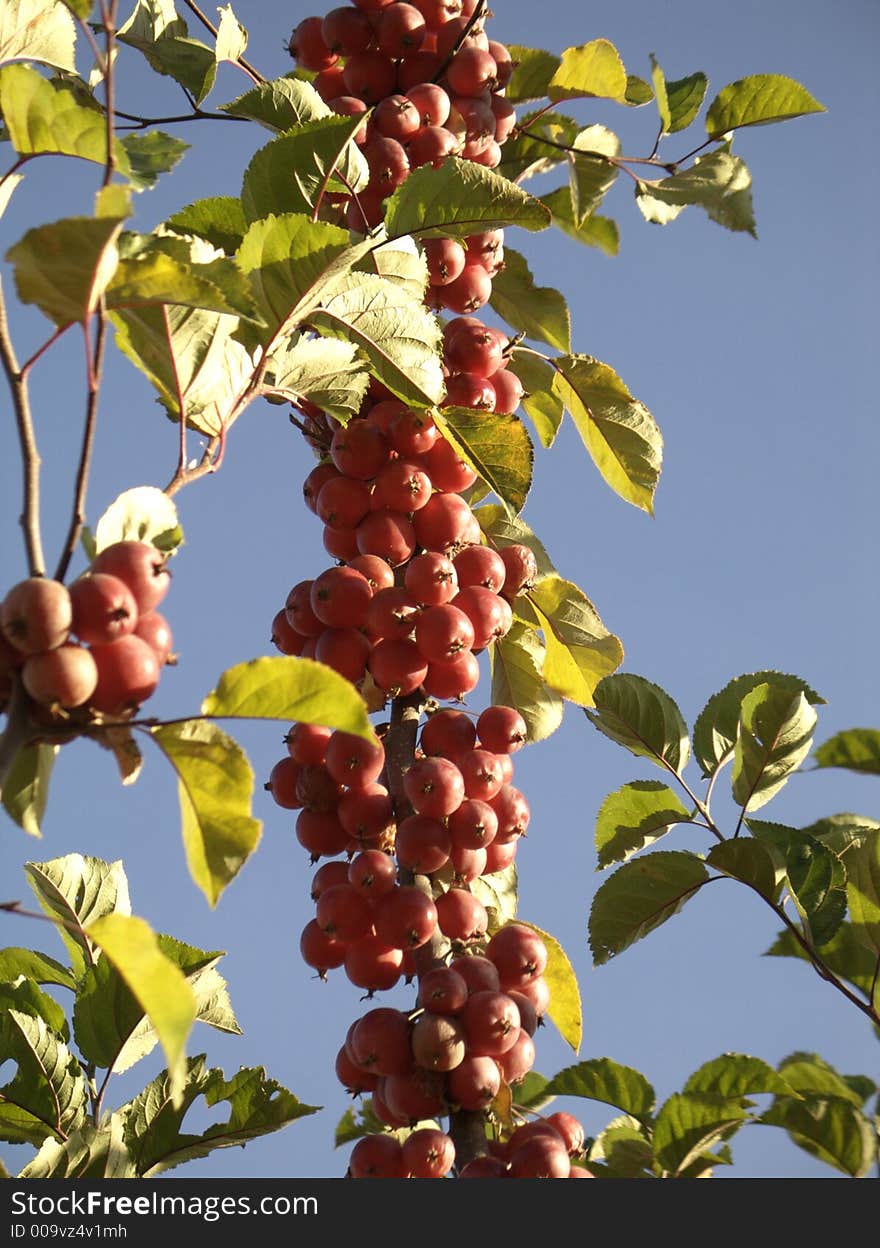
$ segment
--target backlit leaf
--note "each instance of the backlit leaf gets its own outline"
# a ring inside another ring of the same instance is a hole
[[[636,202],[646,220],[659,224],[666,224],[677,217],[685,206],[700,205],[713,221],[735,232],[746,232],[757,238],[751,191],[751,174],[744,161],[723,149],[695,158],[693,167],[657,181],[641,181],[636,189]]]
[[[508,366],[509,370],[520,379],[524,390],[521,406],[531,420],[543,446],[548,449],[553,444],[564,414],[564,405],[552,388],[554,371],[550,363],[538,355],[527,350],[514,349]]]
[[[837,975],[855,986],[869,999],[873,984],[875,1008],[880,1002],[880,980],[875,980],[876,958],[856,933],[852,924],[844,921],[832,939],[821,948],[822,961]],[[806,961],[809,957],[789,929],[779,933],[776,940],[763,956],[800,958]]]
[[[717,138],[738,127],[771,123],[826,110],[802,85],[785,75],[773,74],[757,74],[730,83],[721,90],[709,107],[706,118],[706,128],[710,138]]]
[[[18,947],[0,948],[0,981],[7,982],[15,981],[19,976],[24,976],[39,984],[55,984],[72,990],[76,990],[76,982],[70,970],[52,958],[40,952]]]
[[[848,849],[845,856],[847,878],[846,889],[854,935],[880,959],[880,832],[874,831],[859,844],[855,844]]]
[[[675,133],[687,128],[695,118],[701,108],[708,86],[708,79],[701,71],[674,81],[666,80],[666,89],[670,120],[668,132]]]
[[[40,62],[65,71],[75,72],[75,25],[68,8],[57,0],[4,0],[0,6],[0,63],[17,59]]]
[[[130,540],[151,543],[164,552],[175,549],[181,543],[183,537],[175,503],[159,488],[152,486],[140,486],[125,491],[116,498],[103,513],[95,527],[94,538],[96,553],[119,541]]]
[[[554,101],[583,97],[605,98],[622,102],[626,99],[627,83],[626,71],[615,46],[606,39],[597,39],[578,47],[569,48],[563,53],[560,65],[550,81],[547,93],[549,98]]]
[[[656,851],[635,858],[617,869],[598,890],[594,897],[589,920],[589,938],[595,966],[600,965],[647,935],[678,912],[709,878],[705,865],[697,856],[686,852]]]
[[[792,694],[789,688],[769,682],[757,686],[743,698],[740,717],[740,725],[734,756],[732,783],[734,800],[747,811],[756,810],[772,798],[807,756],[812,745],[812,735],[817,719],[816,713],[802,691]]]
[[[576,1096],[605,1103],[620,1109],[640,1121],[649,1120],[655,1104],[656,1096],[653,1088],[645,1077],[637,1070],[620,1064],[608,1058],[599,1058],[582,1062],[577,1065],[563,1069],[550,1080],[545,1089],[545,1093],[555,1095]]]
[[[622,673],[606,677],[595,690],[595,710],[586,712],[588,719],[603,733],[629,750],[635,755],[669,767],[678,774],[682,772],[689,756],[690,746],[686,726],[677,705],[660,687],[637,675]]]
[[[759,1120],[762,1124],[780,1126],[787,1131],[794,1143],[819,1160],[852,1177],[861,1177],[867,1174],[876,1160],[876,1129],[858,1107],[843,1100],[827,1099],[817,1096],[798,1100],[782,1097],[776,1098],[772,1106]]]
[[[253,157],[244,174],[241,201],[247,220],[254,222],[272,214],[299,213],[311,214],[325,191],[340,192],[350,188],[356,192],[365,186],[369,175],[365,159],[351,139],[362,123],[362,118],[333,115],[294,127],[260,149]]]
[[[528,601],[535,612],[544,635],[546,650],[543,672],[545,682],[567,699],[585,707],[593,705],[597,684],[616,670],[623,659],[623,650],[619,639],[605,628],[594,606],[577,586],[554,573],[541,578],[527,594]]]
[[[71,1180],[75,1178],[93,1180],[136,1178],[135,1168],[123,1142],[121,1116],[113,1113],[97,1129],[91,1122],[85,1122],[61,1142],[51,1137],[46,1139],[33,1159],[20,1172],[18,1177],[24,1179],[42,1179]]]
[[[286,77],[258,85],[229,103],[218,106],[221,111],[258,122],[272,131],[281,132],[332,116],[333,112],[310,83]]]
[[[607,796],[601,806],[596,819],[595,840],[598,856],[598,868],[602,869],[616,862],[624,861],[644,847],[652,844],[679,823],[690,821],[690,814],[673,790],[659,781],[634,781]]]
[[[526,430],[518,416],[484,412],[460,407],[445,407],[435,417],[435,422],[463,460],[473,469],[498,497],[510,515],[517,515],[524,505],[531,482],[534,451]]]
[[[549,84],[560,65],[560,57],[544,50],[528,48],[518,45],[507,45],[514,67],[511,77],[505,88],[505,97],[512,103],[543,99],[547,96]]]
[[[22,302],[34,304],[59,327],[71,323],[84,323],[94,312],[116,270],[118,262],[117,240],[121,229],[121,220],[106,217],[90,218],[83,217],[65,219],[31,229],[5,255],[14,265],[16,290]]]
[[[532,629],[516,622],[506,636],[493,644],[489,651],[492,677],[492,704],[514,706],[525,719],[529,741],[545,740],[558,728],[562,720],[564,707],[562,698],[545,684],[542,676],[545,648],[543,642]]]
[[[550,213],[540,202],[497,173],[472,162],[450,156],[437,171],[429,165],[417,167],[390,198],[386,206],[385,225],[389,239],[408,234],[418,238],[443,236],[463,238],[478,232],[514,225],[533,231],[542,230],[550,224]]]
[[[113,914],[129,915],[131,911],[127,880],[121,861],[112,862],[73,853],[60,858],[41,863],[31,862],[25,864],[25,873],[42,909],[57,925],[57,930],[67,948],[75,978],[79,981],[95,960],[94,943],[85,929],[94,920]]]
[[[13,1063],[16,1073],[0,1089],[0,1139],[12,1143],[26,1142],[39,1146],[47,1136],[63,1137],[83,1122],[88,1105],[88,1088],[81,1068],[62,1038],[39,1014],[13,1007],[14,994],[6,990],[0,1020],[0,1064]],[[27,981],[23,981],[22,990],[27,992]]]
[[[37,837],[41,836],[40,826],[44,815],[48,799],[48,787],[55,759],[60,747],[42,743],[24,747],[18,753],[3,782],[2,795],[3,807],[12,819],[28,834]]]
[[[505,266],[493,279],[490,305],[513,329],[523,332],[527,338],[544,342],[562,351],[571,351],[571,327],[570,314],[564,297],[553,287],[540,287],[536,285],[525,256],[505,246]]]
[[[541,201],[550,209],[554,224],[575,241],[597,248],[609,256],[616,256],[619,251],[619,232],[616,222],[609,218],[592,213],[579,223],[575,218],[571,186],[560,188],[541,197]]]
[[[217,62],[226,61],[234,63],[243,55],[247,47],[248,35],[246,30],[234,15],[231,4],[227,4],[218,8],[220,19],[217,32],[215,52]]]
[[[577,1055],[579,1051],[583,1036],[583,1017],[580,991],[576,975],[569,959],[560,943],[546,931],[522,919],[516,920],[540,935],[547,949],[548,959],[544,975],[550,991],[550,1000],[547,1012],[562,1036]]]
[[[191,145],[177,138],[156,130],[145,134],[128,134],[121,141],[127,153],[130,167],[129,178],[135,190],[144,190],[155,185],[160,175],[173,169]]]
[[[299,337],[272,353],[261,392],[295,403],[305,399],[344,424],[359,412],[369,383],[365,360],[353,344],[337,339]]]
[[[742,1125],[749,1117],[747,1110],[740,1105],[737,1098],[727,1098],[704,1092],[674,1093],[659,1109],[654,1127],[653,1139],[656,1164],[672,1176],[681,1173],[703,1152],[732,1130]]]
[[[683,1091],[687,1093],[711,1093],[727,1099],[769,1093],[794,1094],[795,1090],[787,1080],[767,1063],[761,1059],[738,1053],[727,1053],[702,1065],[687,1079]]]
[[[248,228],[240,199],[228,195],[198,200],[182,209],[167,220],[166,226],[180,233],[194,235],[204,239],[220,250],[230,254],[237,251]]]
[[[865,728],[854,728],[839,732],[816,748],[814,755],[815,765],[820,768],[839,767],[865,774],[880,774],[880,730]]]

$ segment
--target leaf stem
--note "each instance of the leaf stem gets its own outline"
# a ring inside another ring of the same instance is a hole
[[[6,306],[0,276],[0,355],[12,398],[22,456],[23,482],[23,512],[21,518],[30,576],[45,576],[45,561],[43,552],[40,524],[39,478],[41,462],[36,443],[26,378],[19,368],[9,330]]]
[[[55,574],[55,580],[63,580],[80,537],[85,520],[85,507],[97,422],[98,403],[106,341],[107,325],[102,299],[100,309],[97,314],[97,327],[93,346],[89,319],[83,325],[87,372],[87,401],[83,435],[75,485],[74,499],[70,523],[64,545]]]
[[[42,356],[48,350],[70,329],[73,322],[69,323],[55,330],[55,331],[22,366],[20,371],[23,379],[26,378],[31,369],[38,361]]]
[[[115,119],[114,115],[115,97],[115,77],[113,59],[113,52],[115,37],[115,26],[119,0],[114,0],[108,5],[105,0],[101,0],[101,10],[105,34],[104,79],[106,118],[106,131],[107,153],[102,187],[106,188],[110,183],[116,168],[115,143]]]
[[[445,73],[455,54],[463,44],[474,27],[487,13],[487,0],[479,0],[469,20],[443,61],[433,76],[431,82],[438,83]]]

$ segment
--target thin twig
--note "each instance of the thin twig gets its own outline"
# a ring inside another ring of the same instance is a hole
[[[178,124],[202,120],[246,122],[252,119],[243,116],[222,112],[211,112],[203,110],[197,107],[191,113],[162,117],[146,117],[117,110],[115,115],[134,124],[123,126],[117,126],[118,130],[140,130],[152,126]]]
[[[431,80],[436,83],[442,78],[456,53],[463,44],[474,27],[487,14],[487,0],[479,0],[469,20]]]
[[[22,376],[10,335],[5,301],[0,276],[0,355],[12,398],[22,455],[23,479],[23,512],[21,517],[30,574],[34,576],[45,576],[45,565],[40,528],[39,483],[40,460],[35,437],[26,378]]]
[[[218,30],[197,5],[190,0],[184,0],[185,5],[213,35],[216,41]],[[239,57],[235,63],[259,85],[263,84],[267,81],[265,77],[243,57]]]
[[[107,323],[102,300],[97,316],[97,326],[93,348],[91,339],[90,320],[85,320],[83,327],[87,375],[87,399],[83,435],[75,484],[74,499],[70,524],[54,578],[62,582],[80,537],[86,516],[85,506],[97,421],[98,403],[107,333]]]
[[[56,329],[46,342],[23,364],[20,371],[23,379],[26,378],[31,369],[48,349],[50,349],[71,327],[74,322],[70,322]]]
[[[198,464],[175,473],[163,492],[170,498],[180,491],[183,487],[215,472],[219,465],[216,458],[221,444],[221,439],[218,435],[209,440],[202,458]]]
[[[105,67],[103,76],[105,92],[107,151],[102,187],[106,188],[110,184],[116,167],[114,117],[115,89],[115,78],[113,60],[113,52],[115,37],[115,23],[118,5],[117,0],[113,0],[109,6],[102,0],[101,9],[105,33]]]

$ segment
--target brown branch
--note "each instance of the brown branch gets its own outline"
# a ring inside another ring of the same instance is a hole
[[[45,576],[45,566],[40,527],[39,478],[41,460],[37,449],[26,379],[19,368],[9,330],[6,307],[0,277],[0,355],[12,398],[22,456],[23,482],[23,509],[21,520],[31,576]]]
[[[89,321],[85,322],[83,328],[86,352],[88,387],[85,422],[75,485],[74,498],[70,524],[54,578],[63,581],[80,537],[85,520],[85,504],[97,422],[98,400],[102,374],[107,332],[107,324],[102,300],[98,314],[94,348],[92,348]]]

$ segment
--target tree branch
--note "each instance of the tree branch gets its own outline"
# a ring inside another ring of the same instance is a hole
[[[24,534],[29,569],[32,576],[45,576],[45,565],[40,526],[39,477],[41,463],[35,438],[26,378],[21,373],[9,332],[6,306],[0,276],[0,357],[10,390],[21,448],[23,473],[23,510],[21,521]]]

